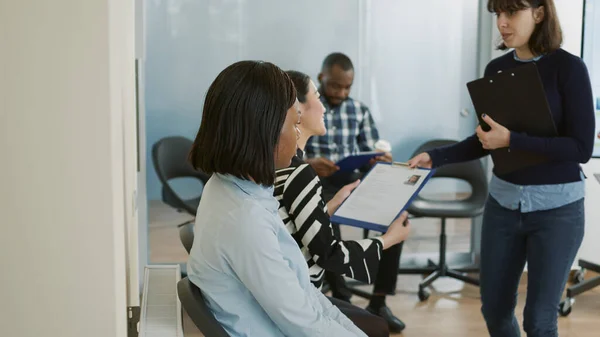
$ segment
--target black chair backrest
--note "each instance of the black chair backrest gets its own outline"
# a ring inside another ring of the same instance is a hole
[[[188,161],[188,155],[191,149],[193,142],[185,137],[174,136],[163,138],[153,145],[152,152],[152,158],[154,167],[162,186],[163,201],[175,208],[182,209],[190,214],[195,215],[197,211],[197,205],[194,206],[187,203],[172,189],[168,182],[170,179],[191,177],[198,179],[204,184],[208,183],[209,175],[194,169]]]
[[[473,160],[471,161],[446,165],[437,168],[433,178],[453,178],[463,180],[469,183],[472,189],[472,194],[464,201],[471,202],[475,202],[483,207],[488,195],[488,180],[480,160]],[[436,148],[456,144],[456,140],[436,139],[427,142],[423,144],[414,152],[413,157],[420,153]]]
[[[204,297],[198,287],[191,283],[189,279],[186,277],[179,281],[177,285],[178,295],[183,307],[194,323],[202,333],[204,336],[217,337],[230,337],[229,335],[216,319],[206,304]]]

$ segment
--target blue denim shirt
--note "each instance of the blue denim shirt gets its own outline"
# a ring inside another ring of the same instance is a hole
[[[493,175],[490,185],[490,195],[502,206],[508,209],[515,210],[519,209],[523,213],[547,210],[557,208],[579,200],[585,196],[585,185],[582,173],[582,180],[576,182],[564,184],[519,186],[505,181]]]
[[[226,175],[214,174],[206,185],[197,213],[195,228],[195,238],[188,262],[188,274],[190,281],[199,287],[206,298],[208,307],[231,337],[257,336],[266,337],[301,336],[338,336],[367,337],[318,290],[310,282],[307,262],[298,245],[284,225],[278,213],[279,202],[273,197],[273,188],[261,186],[249,181]]]

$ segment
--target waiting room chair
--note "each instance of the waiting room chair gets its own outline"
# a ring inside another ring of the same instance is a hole
[[[447,239],[446,234],[446,218],[473,218],[482,214],[488,195],[488,180],[480,160],[446,165],[438,168],[432,178],[453,178],[468,182],[471,186],[472,192],[470,196],[463,200],[431,200],[418,195],[408,209],[409,214],[415,217],[441,218],[441,230],[439,240],[439,260],[437,264],[429,261],[433,267],[421,270],[399,270],[400,274],[416,273],[425,274],[431,272],[419,285],[419,297],[421,301],[426,301],[430,294],[425,290],[439,277],[450,277],[474,285],[479,286],[479,280],[464,275],[460,272],[450,269],[446,260]],[[418,154],[439,147],[452,145],[458,142],[451,140],[432,140],[423,144],[414,152],[413,157]]]
[[[204,336],[217,337],[230,337],[230,336],[216,319],[206,304],[204,297],[202,294],[200,289],[196,286],[186,277],[177,283],[178,296],[184,309],[190,317],[194,323]]]
[[[600,274],[600,265],[580,258],[578,262],[580,269],[575,272],[571,278],[572,285],[567,288],[565,300],[562,301],[559,306],[559,312],[561,316],[567,316],[571,313],[573,305],[575,301],[575,296],[577,296],[596,287],[600,287],[600,276],[596,276],[585,280],[585,273],[589,270],[594,272]]]
[[[162,198],[163,202],[179,211],[183,211],[195,217],[201,196],[190,199],[184,199],[170,186],[169,181],[178,178],[194,178],[206,185],[210,177],[206,174],[193,168],[188,161],[188,155],[191,149],[193,142],[185,137],[177,136],[172,136],[161,139],[153,145],[152,154],[153,166],[162,185]],[[187,221],[178,225],[180,234],[180,239],[184,247],[189,254],[193,243],[194,235],[193,229],[194,225],[193,221]],[[186,275],[185,265],[182,268],[182,276]]]
[[[153,165],[160,181],[162,185],[162,200],[167,204],[181,211],[182,210],[194,216],[196,215],[201,196],[190,199],[184,199],[177,194],[169,184],[169,180],[180,178],[195,178],[201,181],[205,185],[208,181],[210,176],[193,168],[187,159],[193,142],[185,137],[175,136],[163,138],[153,145],[152,152]]]
[[[573,284],[567,288],[566,295],[566,299],[561,302],[559,306],[559,312],[561,316],[567,316],[571,313],[573,304],[575,301],[575,296],[600,286],[600,275],[586,280],[585,278],[585,274],[587,270],[600,274],[600,265],[581,258],[578,262],[580,269],[575,272],[572,276],[571,281]],[[595,173],[594,176],[599,184],[600,182],[600,173]]]

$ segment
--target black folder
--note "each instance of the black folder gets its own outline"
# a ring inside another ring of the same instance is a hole
[[[482,114],[487,114],[494,120],[512,131],[532,136],[547,137],[557,136],[557,132],[537,67],[534,61],[530,63],[467,83],[468,89],[481,126],[484,131],[489,131],[490,127],[482,120]],[[524,151],[511,150],[507,147],[490,151],[494,161],[494,170],[498,175],[507,174],[524,168],[546,163],[550,159],[543,155]]]

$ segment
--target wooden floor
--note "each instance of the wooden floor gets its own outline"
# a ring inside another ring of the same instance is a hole
[[[399,275],[396,295],[388,298],[387,302],[392,311],[406,323],[407,327],[403,334],[391,335],[409,337],[418,336],[471,337],[488,336],[487,331],[480,313],[480,304],[478,288],[448,279],[442,279],[435,282],[430,299],[426,302],[419,302],[417,295],[417,285],[422,277],[410,275]],[[176,213],[167,207],[159,204],[153,204],[150,208],[150,258],[153,263],[174,263],[185,262],[187,255],[180,243],[176,226],[190,217]],[[600,337],[600,287],[592,291],[578,297],[570,317],[559,317],[559,331],[561,337]],[[437,233],[439,226],[435,220],[419,220],[413,227],[413,234],[407,243],[405,252],[417,251],[437,251]],[[448,223],[449,249],[455,251],[468,251],[470,224],[466,222],[456,222]],[[525,277],[521,283],[517,313],[518,320],[522,323],[522,314],[526,292]],[[202,336],[186,316],[184,323],[186,337],[197,337]],[[345,239],[357,238],[363,235],[361,231],[353,228],[345,227],[341,230]],[[354,304],[363,307],[367,305],[367,300],[354,296],[352,300]],[[588,272],[589,277],[596,276]],[[366,285],[365,290],[371,289]]]

